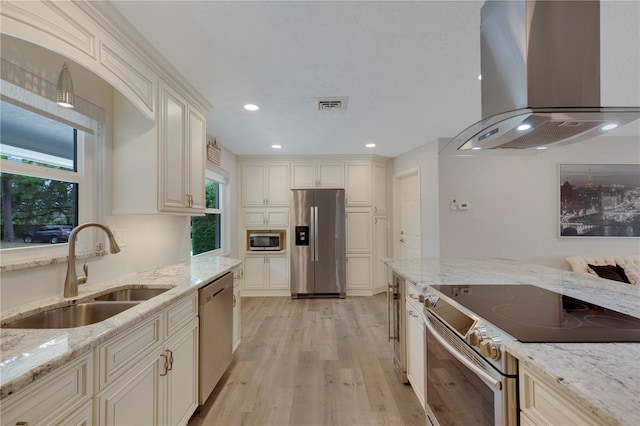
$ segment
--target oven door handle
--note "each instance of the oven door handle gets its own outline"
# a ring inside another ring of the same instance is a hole
[[[441,336],[440,336],[427,319],[424,323],[429,331],[438,342],[453,356],[465,366],[471,370],[475,374],[479,376],[484,382],[500,391],[502,390],[502,385],[501,381],[497,380],[474,364],[460,353]]]

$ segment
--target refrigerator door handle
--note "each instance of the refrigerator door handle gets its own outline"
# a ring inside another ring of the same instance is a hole
[[[313,219],[314,235],[313,241],[314,247],[314,261],[319,261],[319,253],[318,240],[317,235],[318,237],[318,207],[316,206],[317,207],[313,207],[314,211]]]
[[[315,209],[312,205],[310,208],[310,228],[309,226],[310,239],[309,244],[310,242],[311,257],[310,257],[312,262],[316,261],[315,260],[315,243],[316,239],[315,230]]]

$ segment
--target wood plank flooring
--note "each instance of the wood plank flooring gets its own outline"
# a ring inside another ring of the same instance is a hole
[[[189,422],[189,426],[212,425],[310,426],[343,425],[355,426],[364,425],[426,425],[424,412],[410,386],[401,384],[394,370],[392,359],[393,349],[387,338],[386,296],[381,294],[373,297],[352,297],[344,299],[312,299],[292,300],[286,297],[268,297],[242,298],[242,342],[235,354],[234,360],[205,405],[196,412]]]

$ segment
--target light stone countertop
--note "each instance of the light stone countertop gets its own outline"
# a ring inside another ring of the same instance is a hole
[[[564,395],[594,415],[607,425],[640,425],[640,343],[523,343],[517,342],[505,343],[505,349],[531,370],[553,382]],[[425,290],[428,284],[531,284],[640,318],[640,287],[562,270],[504,259],[463,259],[442,258],[434,259],[383,260],[397,273]]]
[[[3,399],[75,358],[89,352],[95,347],[125,329],[157,312],[163,308],[239,266],[241,261],[229,258],[209,255],[200,255],[188,260],[174,263],[147,271],[135,273],[115,279],[93,284],[80,285],[78,297],[67,299],[61,297],[42,300],[2,312],[0,320],[4,325],[6,320],[42,311],[44,307],[68,305],[69,300],[85,301],[115,288],[132,285],[159,288],[172,287],[170,290],[99,323],[77,328],[28,330],[22,329],[0,329],[0,399]]]

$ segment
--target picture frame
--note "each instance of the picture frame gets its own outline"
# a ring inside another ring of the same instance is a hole
[[[640,238],[640,164],[559,164],[559,210],[558,214],[559,224],[558,230],[560,238],[573,237],[607,237]]]

